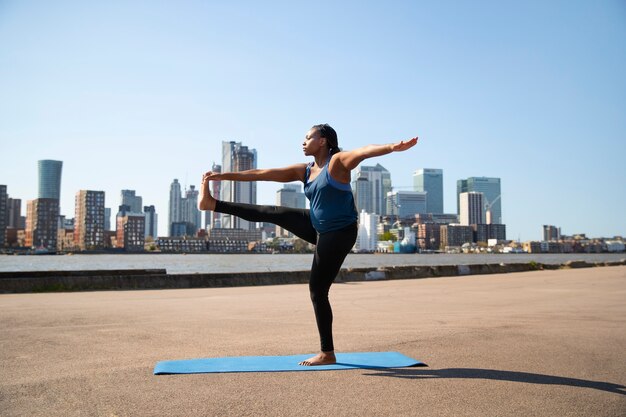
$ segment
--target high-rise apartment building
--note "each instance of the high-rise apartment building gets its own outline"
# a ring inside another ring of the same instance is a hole
[[[185,190],[184,198],[181,193],[181,185],[175,178],[170,187],[169,211],[168,224],[168,234],[170,237],[177,236],[194,235],[201,227],[201,214],[197,206],[199,193],[192,184],[189,189]],[[180,234],[182,229],[187,232]]]
[[[387,196],[392,190],[391,176],[389,171],[385,169],[382,165],[378,164],[375,166],[358,166],[353,176],[352,189],[354,194],[355,202],[358,212],[364,210],[368,213],[374,213],[380,215],[385,215],[390,214],[388,211]]]
[[[473,231],[473,242],[478,243],[486,243],[490,237],[489,236],[489,225],[485,224],[470,224]]]
[[[63,162],[46,159],[37,161],[38,172],[39,176],[37,200],[32,200],[27,203],[26,218],[26,245],[33,247],[44,248],[50,251],[55,251],[57,239],[58,219],[60,212],[59,203],[61,196],[61,174],[63,167]],[[30,214],[30,222],[28,218]]]
[[[58,223],[58,217],[60,213],[60,198],[62,165],[62,161],[50,160],[38,160],[38,199],[28,202],[26,226],[26,242],[27,246],[36,247],[42,247],[50,251],[56,251]],[[30,222],[28,218],[29,214],[31,215]]]
[[[158,237],[158,216],[155,209],[155,206],[151,205],[152,206],[145,206],[143,211],[145,216],[145,235],[146,239],[149,236],[155,239]]]
[[[449,224],[451,225],[440,225],[440,239],[441,249],[444,250],[448,247],[459,247],[466,243],[472,243],[474,238],[474,233],[472,227],[467,225]]]
[[[368,213],[363,210],[359,215],[359,225],[358,234],[355,246],[358,251],[363,252],[375,252],[378,244],[378,214]]]
[[[484,224],[483,217],[483,194],[479,192],[464,192],[459,195],[460,213],[460,225]]]
[[[75,204],[74,235],[74,242],[76,247],[81,250],[92,250],[104,248],[105,244],[104,238],[105,224],[105,191],[81,190],[76,193]]]
[[[9,214],[9,200],[7,192],[7,185],[0,185],[0,247],[4,247],[6,243],[6,230],[8,226]]]
[[[363,211],[368,212],[369,209],[372,214],[373,212],[373,206],[372,191],[370,183],[366,176],[361,176],[352,181],[352,187],[355,204],[356,208],[360,208],[359,212]]]
[[[40,198],[35,200],[31,200],[27,202],[27,211],[25,237],[25,246],[33,248],[38,248],[45,249],[49,251],[56,251],[57,247],[57,236],[59,212],[59,199]]]
[[[111,231],[111,216],[112,212],[111,208],[105,208],[105,231]]]
[[[441,240],[440,236],[441,230],[441,224],[432,222],[430,223],[422,223],[418,224],[417,231],[417,239],[418,245],[421,250],[436,250],[440,249],[440,244]]]
[[[126,205],[130,207],[130,212],[135,213],[141,213],[143,205],[142,197],[136,195],[136,190],[121,190],[121,200],[120,205]]]
[[[190,227],[194,230],[194,235],[201,227],[201,213],[198,208],[198,198],[199,192],[196,190],[194,185],[191,185],[190,188],[185,191],[185,197],[181,201],[181,217],[180,221],[194,226]]]
[[[224,141],[222,144],[222,172],[236,172],[257,168],[257,153],[255,149],[250,149],[239,142],[229,141],[231,142]],[[221,181],[221,195],[223,201],[252,204],[256,204],[256,182],[247,182]],[[247,230],[252,230],[256,228],[256,224],[228,214],[222,214],[221,218],[222,224],[222,228],[239,228]]]
[[[427,213],[442,214],[444,213],[443,195],[443,170],[439,169],[419,169],[413,174],[414,186],[414,191],[423,192],[427,192],[427,208],[426,206]]]
[[[560,228],[557,227],[552,225],[543,225],[543,241],[556,241],[560,240]]]
[[[306,197],[302,190],[301,184],[285,184],[282,189],[279,189],[276,193],[276,206],[296,208],[302,209],[306,208]],[[276,236],[281,237],[293,237],[293,234],[286,230],[276,225]]]
[[[466,179],[457,180],[457,213],[460,214],[460,194],[466,192],[478,192],[483,193],[483,212],[482,217],[486,224],[502,224],[501,193],[501,182],[500,178],[477,177],[470,177]]]
[[[499,240],[501,241],[506,240],[506,225],[502,224],[489,224],[487,225],[488,227],[489,239],[494,239]]]
[[[117,216],[117,222],[116,235],[118,248],[123,248],[128,252],[139,252],[144,250],[145,240],[145,216],[141,213],[133,213],[129,212]]]
[[[21,199],[16,199],[8,198],[8,203],[7,207],[8,215],[7,227],[17,229],[25,229],[25,218],[21,214]]]
[[[426,202],[427,194],[426,192],[406,191],[392,191],[387,194],[387,214],[393,216],[397,216],[402,219],[414,218],[415,215],[419,213],[426,213],[427,207]]]
[[[75,239],[74,235],[75,219],[66,219],[62,214],[59,218],[59,227],[57,231],[57,250],[62,251],[71,251],[76,249]]]
[[[172,224],[176,223],[180,223],[181,219],[181,200],[182,202],[181,186],[177,179],[174,179],[170,186],[169,204],[168,221],[168,236],[174,236],[172,229]]]
[[[61,178],[62,170],[62,161],[50,160],[38,160],[38,172],[39,176],[38,180],[38,198],[53,199],[60,200]]]

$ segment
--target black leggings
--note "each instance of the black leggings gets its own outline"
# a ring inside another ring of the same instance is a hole
[[[332,331],[333,316],[328,297],[329,290],[337,275],[345,258],[352,248],[356,240],[358,228],[356,223],[339,230],[318,234],[312,225],[309,210],[275,206],[263,206],[239,203],[231,203],[218,200],[214,211],[233,215],[252,222],[266,222],[275,224],[290,231],[300,238],[316,245],[309,283],[310,296],[312,301],[319,333],[322,352],[329,352],[334,350]]]

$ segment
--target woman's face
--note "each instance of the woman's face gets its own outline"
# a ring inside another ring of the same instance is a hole
[[[320,133],[317,129],[310,129],[307,133],[304,140],[302,144],[304,154],[307,156],[316,155],[322,148],[326,146],[326,141],[323,137],[322,139]]]

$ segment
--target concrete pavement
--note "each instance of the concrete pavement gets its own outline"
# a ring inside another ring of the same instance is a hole
[[[371,415],[470,416],[625,416],[626,408],[626,266],[597,268],[527,272],[510,274],[336,284],[330,291],[335,315],[335,345],[339,351],[398,351],[428,363],[429,368],[313,372],[218,374],[154,376],[151,370],[159,360],[241,355],[287,355],[314,352],[319,344],[306,285],[169,290],[0,295],[0,414],[4,416],[192,416],[196,415],[273,416],[367,416]]]

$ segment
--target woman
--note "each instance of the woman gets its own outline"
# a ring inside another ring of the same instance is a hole
[[[370,145],[350,151],[341,151],[338,146],[338,139],[335,130],[327,124],[313,126],[307,133],[302,145],[304,154],[314,158],[314,162],[292,165],[284,168],[247,170],[238,172],[218,173],[208,172],[203,175],[200,195],[199,208],[233,215],[254,222],[269,222],[280,226],[316,246],[310,277],[309,287],[321,343],[321,353],[300,363],[305,366],[336,364],[332,333],[332,311],[328,297],[329,290],[345,258],[353,247],[357,237],[358,217],[350,185],[351,171],[365,159],[398,151],[405,151],[416,144],[417,138],[386,145]],[[209,180],[256,181],[271,181],[282,182],[303,181],[305,193],[310,202],[310,210],[271,206],[262,206],[221,201],[216,200],[210,195]]]

